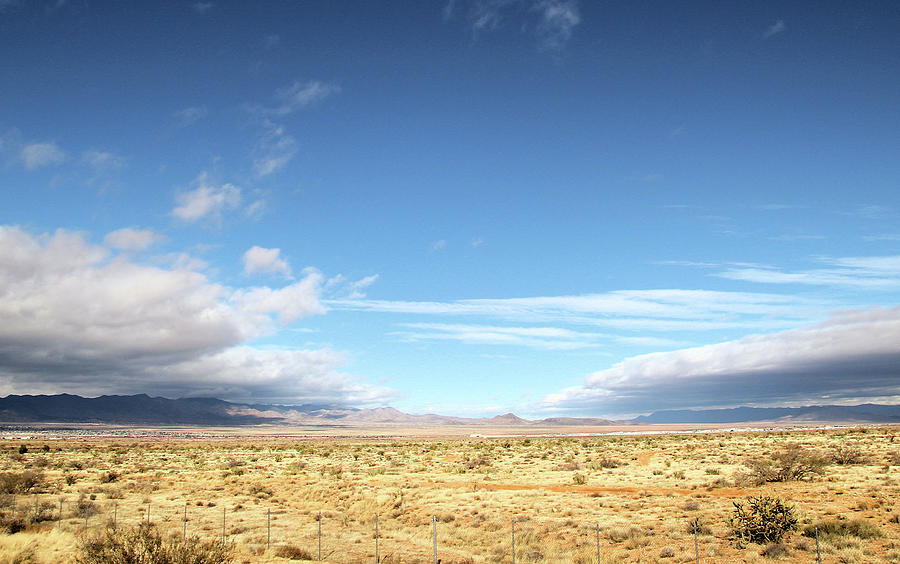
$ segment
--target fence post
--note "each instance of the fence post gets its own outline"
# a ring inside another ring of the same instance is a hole
[[[438,564],[437,551],[437,537],[436,520],[436,516],[432,515],[433,533],[433,550],[434,564]]]
[[[61,531],[61,526],[63,511],[63,501],[61,497],[60,500],[60,505],[58,523],[58,530]]]
[[[113,530],[116,530],[117,526],[117,502],[115,502],[114,505],[113,527]]]
[[[34,521],[37,522],[39,517],[39,494],[35,494],[35,512]]]
[[[222,542],[223,546],[225,546],[226,540],[226,508],[227,507],[223,506],[223,513],[222,534]]]
[[[820,551],[819,540],[818,527],[815,527],[816,553],[817,551],[817,563],[821,564],[821,556]]]
[[[186,502],[184,507],[183,524],[183,540],[186,541],[186,531],[187,515],[187,511],[188,505]]]
[[[84,530],[86,530],[88,525],[88,519],[89,515],[88,512],[88,508],[89,507],[85,506],[84,513]]]
[[[269,507],[267,510],[267,551],[270,550],[271,536],[271,510]]]
[[[379,530],[378,515],[376,512],[375,519],[375,548],[376,564],[379,564],[380,559],[379,558]]]
[[[318,513],[318,561],[321,561],[321,536],[322,518],[322,514],[320,510]]]
[[[151,522],[151,516],[150,518],[151,512],[151,504],[152,503],[148,502],[147,513],[147,520],[148,526]]]
[[[600,564],[600,559],[601,555],[600,548],[600,525],[598,522],[596,525],[596,540],[597,556],[597,560],[598,564]]]
[[[697,520],[695,520],[693,524],[694,534],[695,555],[696,563],[699,564],[700,561],[698,543],[698,539]]]
[[[515,520],[513,517],[511,520],[511,529],[512,551],[512,564],[515,564],[516,560],[515,545]]]

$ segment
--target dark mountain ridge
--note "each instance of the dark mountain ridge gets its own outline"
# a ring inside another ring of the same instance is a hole
[[[192,398],[170,399],[143,394],[131,395],[107,395],[91,398],[68,394],[52,395],[11,395],[0,399],[0,423],[94,423],[128,425],[170,426],[185,425],[208,426],[277,425],[335,425],[398,424],[440,426],[474,425],[515,427],[542,426],[597,426],[619,424],[720,424],[766,422],[829,422],[900,423],[900,406],[871,404],[848,406],[829,405],[786,408],[770,408],[742,407],[726,409],[660,411],[628,421],[616,421],[594,418],[557,417],[535,420],[523,419],[511,413],[488,418],[468,418],[427,414],[421,415],[407,414],[390,407],[366,409],[327,404],[282,405],[234,403],[213,398]]]

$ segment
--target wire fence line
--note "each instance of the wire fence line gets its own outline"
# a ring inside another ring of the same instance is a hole
[[[151,524],[170,537],[187,539],[192,537],[242,545],[253,554],[262,555],[283,546],[291,547],[293,554],[307,560],[386,564],[400,562],[469,563],[485,557],[495,562],[532,562],[545,560],[544,554],[534,548],[542,545],[542,537],[563,535],[581,562],[608,562],[612,551],[631,535],[628,525],[603,526],[599,523],[576,523],[570,519],[537,519],[527,516],[509,518],[505,527],[500,519],[481,518],[477,527],[470,525],[468,535],[492,534],[496,541],[489,554],[473,554],[473,548],[460,526],[447,531],[454,518],[452,514],[431,515],[428,522],[410,525],[375,513],[370,520],[350,520],[346,513],[331,510],[295,511],[258,505],[248,508],[239,504],[231,507],[210,502],[204,504],[172,501],[154,505],[149,499],[139,505],[111,500],[101,503],[83,496],[74,501],[37,494],[31,496],[13,495],[0,498],[0,510],[6,518],[19,518],[26,524],[53,523],[53,528],[78,535],[98,533],[108,528]],[[690,554],[695,562],[701,562],[701,535],[695,520],[693,528],[677,539],[684,554]],[[816,561],[821,562],[818,538],[816,534]],[[371,542],[371,548],[365,548],[363,538]],[[618,533],[609,533],[616,527],[621,528]],[[358,534],[352,541],[350,531]]]

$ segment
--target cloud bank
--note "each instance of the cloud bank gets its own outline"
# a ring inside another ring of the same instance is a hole
[[[883,399],[891,402],[900,399],[900,307],[884,309],[843,312],[826,321],[802,328],[765,335],[755,335],[729,342],[668,352],[636,356],[588,376],[582,385],[565,389],[546,397],[545,407],[572,412],[619,414],[644,412],[672,408],[799,403],[841,403]]]

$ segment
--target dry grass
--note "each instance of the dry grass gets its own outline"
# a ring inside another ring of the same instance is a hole
[[[820,535],[822,553],[827,562],[890,562],[900,555],[898,509],[894,504],[900,493],[897,428],[621,437],[462,439],[330,439],[302,440],[249,437],[245,440],[105,439],[26,441],[28,451],[19,455],[19,441],[0,446],[0,472],[12,492],[0,496],[0,518],[21,521],[25,529],[0,536],[0,562],[73,562],[79,540],[112,524],[135,525],[149,519],[166,538],[186,534],[208,540],[222,540],[224,518],[226,542],[235,544],[235,562],[294,562],[318,557],[318,517],[321,511],[322,558],[331,562],[375,562],[374,519],[379,514],[379,555],[384,563],[431,562],[433,515],[437,526],[441,562],[511,562],[511,520],[515,519],[516,562],[596,563],[598,534],[603,562],[691,562],[694,557],[693,523],[697,524],[700,557],[706,561],[748,561],[811,562],[815,557],[815,541],[795,531],[776,546],[749,545],[734,538],[729,522],[734,502],[762,494],[777,496],[795,505],[801,528],[818,523],[868,523],[873,536]],[[812,453],[841,453],[844,464],[831,464],[801,480],[735,486],[736,478],[747,471],[747,463],[789,448]],[[271,523],[271,546],[267,549],[267,523]],[[62,523],[56,520],[63,500]],[[850,443],[853,451],[839,450]]]

